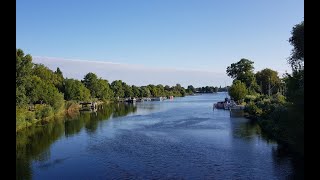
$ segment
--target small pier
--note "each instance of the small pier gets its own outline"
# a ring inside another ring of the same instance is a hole
[[[97,106],[98,107],[96,102],[80,102],[81,108],[80,110],[84,111],[88,111],[97,110]]]

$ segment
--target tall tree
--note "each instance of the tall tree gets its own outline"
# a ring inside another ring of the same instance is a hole
[[[300,106],[301,106],[301,109],[304,109],[304,55],[304,21],[301,22],[301,23],[294,26],[292,30],[292,36],[289,40],[289,41],[293,47],[292,53],[290,59],[289,57],[289,62],[291,66],[293,71],[292,75],[287,74],[286,82],[287,86],[287,96],[289,101],[294,102]]]
[[[250,92],[254,92],[253,93],[258,90],[259,86],[257,85],[255,77],[253,72],[254,68],[253,66],[254,62],[244,58],[239,61],[240,62],[234,63],[232,63],[231,66],[228,66],[226,71],[228,76],[229,76],[235,80],[238,80],[244,83]]]
[[[131,87],[133,94],[134,97],[141,97],[140,88],[134,85],[131,86]]]
[[[150,97],[151,95],[149,88],[146,86],[142,86],[141,89],[141,93],[142,97]]]
[[[164,85],[159,84],[156,86],[157,90],[158,96],[166,96],[164,87],[162,86]]]
[[[152,84],[150,84],[147,86],[150,91],[152,97],[157,97],[158,95],[158,91],[156,86]]]
[[[63,87],[64,79],[63,74],[59,67],[57,67],[56,71],[54,73],[57,79],[57,84],[56,86],[60,92],[63,92]]]
[[[23,84],[28,76],[32,73],[32,69],[33,65],[32,60],[32,56],[28,54],[26,55],[24,55],[24,53],[21,49],[17,49],[16,52],[16,86],[19,86]]]
[[[100,78],[97,80],[97,84],[96,97],[103,100],[109,100],[113,98],[114,96],[114,94],[107,80],[105,80]]]
[[[239,62],[236,63],[232,63],[231,66],[228,66],[226,72],[227,70],[227,75],[234,79],[236,79],[241,81],[241,76],[242,78],[244,74],[253,73],[254,68],[253,65],[254,62],[247,59],[242,58]]]
[[[112,82],[111,85],[111,89],[113,90],[115,98],[116,97],[123,98],[125,95],[123,87],[122,83],[123,84],[121,80],[116,80]]]
[[[301,23],[294,26],[291,33],[292,33],[292,36],[289,40],[290,43],[293,47],[291,55],[290,59],[289,57],[289,62],[294,70],[302,69],[304,65],[303,62],[304,64],[304,21],[301,22]]]
[[[26,94],[30,99],[31,103],[42,103],[51,105],[54,109],[54,110],[58,110],[63,107],[62,106],[64,102],[63,96],[53,84],[45,81],[39,77],[35,75],[33,75],[28,78],[28,84],[26,84]]]
[[[124,91],[124,96],[127,97],[133,97],[134,96],[133,92],[131,88],[132,87],[128,85],[124,82],[122,82],[122,86]]]
[[[196,89],[191,85],[190,85],[186,88],[190,91],[189,92],[195,93],[196,91]]]
[[[97,75],[91,72],[90,72],[86,74],[82,82],[85,86],[87,88],[90,90],[91,94],[92,97],[95,98],[97,94],[97,92],[98,86],[97,88],[98,83],[98,79]]]
[[[235,80],[229,90],[229,93],[230,95],[234,100],[239,102],[240,100],[244,99],[247,94],[248,90],[247,92],[246,85],[244,83],[238,80]]]
[[[55,73],[47,67],[42,64],[35,64],[33,68],[32,74],[37,76],[41,78],[41,79],[47,83],[53,84],[55,87],[60,88],[62,85],[63,81],[63,77]]]
[[[269,92],[269,87],[270,89],[270,93],[273,94],[277,93],[280,87],[281,80],[280,79],[278,76],[278,72],[275,71],[271,69],[267,68],[257,72],[255,76],[256,76],[257,84],[261,86],[261,92],[264,94],[268,94]],[[270,84],[270,88],[269,86]]]
[[[89,89],[87,89],[84,85],[84,84],[77,80],[71,79],[65,79],[64,86],[64,96],[66,100],[73,100],[82,101],[86,101],[90,100],[90,93]]]

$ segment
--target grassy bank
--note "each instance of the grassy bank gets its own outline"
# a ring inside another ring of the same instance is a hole
[[[16,107],[16,132],[31,126],[37,124],[48,121],[51,121],[56,118],[59,117],[67,115],[72,116],[78,114],[81,107],[81,106],[78,101],[66,101],[63,105],[55,110],[50,105],[42,104],[37,104],[31,107]],[[114,102],[112,101],[105,101],[97,100],[97,105],[108,104]]]

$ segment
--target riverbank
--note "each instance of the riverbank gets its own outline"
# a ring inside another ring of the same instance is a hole
[[[73,117],[79,114],[79,111],[81,108],[80,102],[71,100],[69,101],[65,101],[63,105],[58,111],[54,112],[54,110],[51,106],[43,104],[39,104],[32,106],[32,108],[28,107],[20,108],[16,107],[16,132],[34,125],[54,120],[55,118],[68,115],[68,116]],[[124,103],[124,100],[120,99],[121,100],[106,100],[104,101],[100,100],[96,100],[97,106],[99,106],[103,104],[120,103]]]
[[[54,119],[59,117],[60,118],[67,115],[72,116],[79,113],[81,106],[78,101],[66,101],[63,105],[63,106],[59,108],[55,111],[51,106],[44,104],[38,104],[31,107],[21,107],[23,108],[16,107],[16,132],[20,131],[31,126],[54,120]],[[112,101],[97,101],[97,105],[108,104],[114,102]]]
[[[302,117],[301,109],[299,109],[291,103],[285,101],[284,97],[281,95],[275,95],[271,97],[261,96],[247,103],[245,111],[248,115],[247,118],[257,122],[263,132],[269,136],[272,139],[276,141],[284,148],[281,149],[287,151],[303,158],[304,156],[304,131]]]

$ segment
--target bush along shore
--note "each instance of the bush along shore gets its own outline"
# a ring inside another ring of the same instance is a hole
[[[289,38],[289,42],[293,45],[292,53],[287,62],[291,65],[292,70],[291,74],[287,73],[283,75],[283,79],[278,77],[278,72],[268,68],[262,70],[255,73],[253,72],[254,68],[253,66],[254,62],[244,58],[237,62],[230,65],[226,71],[228,76],[234,79],[233,83],[229,89],[229,93],[232,98],[239,103],[245,104],[245,112],[250,119],[257,121],[263,131],[271,138],[279,142],[279,145],[291,152],[297,155],[303,159],[304,155],[304,21],[292,27],[292,37]]]

